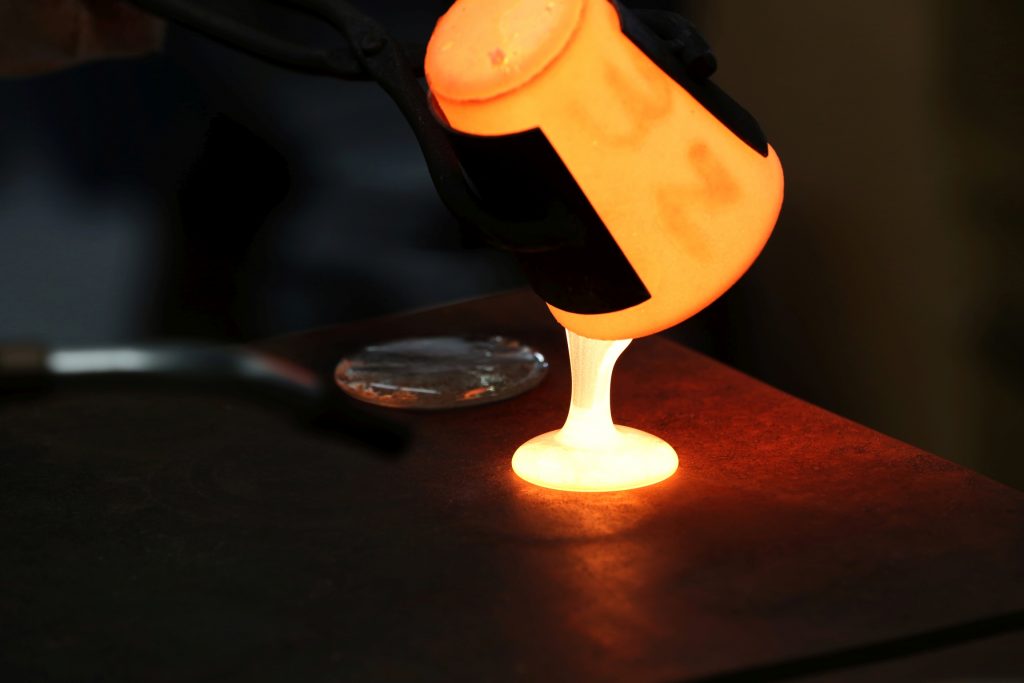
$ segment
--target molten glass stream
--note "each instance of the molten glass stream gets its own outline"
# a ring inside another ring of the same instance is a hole
[[[572,377],[572,398],[568,417],[562,429],[539,436],[518,447],[511,465],[518,476],[539,486],[570,491],[615,491],[644,487],[661,481],[672,475],[678,467],[678,458],[673,448],[660,438],[639,430],[613,424],[610,409],[610,386],[615,363],[632,340],[603,341],[586,338],[567,330]]]

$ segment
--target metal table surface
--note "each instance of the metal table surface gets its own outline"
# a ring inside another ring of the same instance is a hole
[[[344,351],[366,342],[420,334],[499,333],[536,345],[550,357],[553,372],[537,390],[507,402],[456,411],[405,415],[415,437],[406,458],[392,462],[299,429],[261,406],[225,398],[140,392],[58,396],[5,407],[0,416],[0,676],[7,680],[244,680],[248,681],[501,680],[688,681],[695,680],[917,680],[959,675],[1024,676],[1024,494],[798,400],[663,338],[640,339],[622,356],[612,391],[616,422],[653,431],[674,445],[682,458],[678,475],[650,489],[608,494],[574,494],[538,489],[515,478],[508,463],[517,444],[560,425],[569,403],[569,376],[562,332],[532,294],[516,292],[435,309],[280,338],[259,345],[327,372]]]

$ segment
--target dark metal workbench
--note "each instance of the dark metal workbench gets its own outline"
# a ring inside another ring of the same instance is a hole
[[[58,396],[3,408],[0,419],[0,674],[4,680],[291,681],[396,680],[762,680],[814,674],[824,680],[909,680],[961,675],[1024,675],[1024,495],[934,456],[818,409],[664,339],[639,340],[622,358],[612,392],[616,421],[654,431],[678,448],[682,468],[673,479],[650,489],[612,494],[573,494],[542,490],[519,481],[508,466],[516,445],[561,423],[568,405],[569,379],[562,333],[531,294],[514,294],[275,340],[262,345],[327,372],[342,352],[367,341],[430,333],[503,333],[536,345],[552,360],[552,374],[538,390],[512,401],[460,411],[406,416],[416,435],[410,456],[393,463],[299,430],[264,408],[222,398],[148,393]]]

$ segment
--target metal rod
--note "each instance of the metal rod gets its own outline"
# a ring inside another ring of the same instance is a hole
[[[229,393],[249,399],[260,400],[285,409],[306,425],[336,433],[384,454],[397,454],[403,451],[410,435],[399,423],[381,418],[353,405],[333,386],[305,368],[282,358],[246,349],[192,345],[165,345],[98,348],[64,348],[50,349],[36,345],[0,345],[0,399],[72,388],[92,389],[141,385],[147,387],[179,387]]]

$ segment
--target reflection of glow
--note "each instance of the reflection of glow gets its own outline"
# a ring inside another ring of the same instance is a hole
[[[568,417],[562,429],[539,436],[522,445],[513,456],[512,466],[517,475],[530,482],[548,488],[573,491],[613,491],[637,488],[660,482],[673,474],[679,465],[674,448],[659,438],[635,429],[613,425],[610,413],[610,385],[615,362],[631,340],[602,341],[587,339],[567,330],[573,381],[572,400]]]
[[[679,632],[663,630],[652,616],[668,608],[663,586],[679,579],[665,574],[676,571],[661,558],[663,534],[673,535],[675,531],[657,523],[661,510],[680,493],[676,486],[654,486],[643,489],[590,495],[539,488],[515,477],[514,504],[509,508],[517,535],[533,540],[532,551],[518,554],[504,569],[503,579],[518,582],[527,591],[521,598],[530,602],[532,619],[559,624],[559,638],[540,644],[555,662],[569,651],[587,653],[574,659],[560,678],[567,680],[637,680],[636,662],[647,661],[654,678],[671,678],[671,673],[660,668],[667,660],[651,654],[673,652]]]

